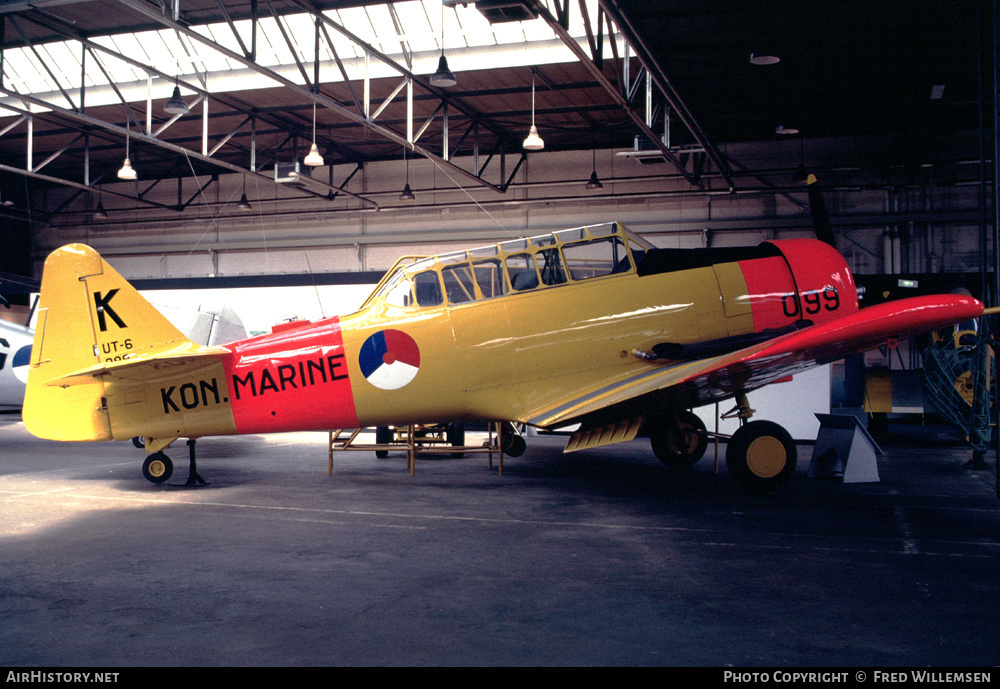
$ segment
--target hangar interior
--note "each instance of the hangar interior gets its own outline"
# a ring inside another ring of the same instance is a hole
[[[26,316],[47,254],[70,241],[90,244],[140,289],[178,296],[332,289],[320,315],[298,291],[273,308],[256,295],[247,311],[269,325],[291,314],[308,318],[349,311],[400,255],[444,251],[617,220],[659,248],[731,247],[815,234],[805,179],[818,178],[839,250],[856,276],[870,280],[865,302],[961,284],[996,305],[997,8],[987,0],[857,3],[775,0],[748,3],[663,0],[0,0],[0,293],[13,304],[0,317]],[[0,470],[0,666],[335,665],[622,665],[891,667],[996,665],[998,512],[992,472],[965,471],[950,440],[917,426],[894,455],[879,460],[884,484],[804,481],[765,497],[735,490],[715,471],[668,471],[636,443],[606,455],[563,455],[565,439],[544,437],[500,477],[482,462],[429,461],[410,477],[400,465],[349,455],[326,474],[327,440],[296,433],[203,438],[199,447],[211,483],[202,491],[141,481],[142,453],[129,444],[51,443],[34,438],[13,417],[1,417],[4,461]],[[830,376],[821,370],[792,402],[780,385],[768,386],[778,414],[830,393]]]
[[[0,88],[0,215],[11,244],[2,271],[35,278],[49,250],[79,240],[101,250],[127,278],[183,287],[190,278],[226,279],[245,286],[265,274],[372,282],[403,253],[427,253],[609,220],[622,221],[660,246],[727,246],[813,232],[802,178],[815,173],[824,191],[840,248],[857,274],[980,272],[991,253],[993,122],[979,110],[995,74],[991,3],[876,5],[857,10],[821,3],[768,2],[751,7],[685,2],[526,0],[372,2],[285,0],[112,0],[3,2],[0,7],[3,70]],[[523,148],[533,125],[545,148]],[[442,63],[454,76],[454,84],[433,78]],[[120,179],[126,157],[137,178]],[[314,143],[321,160],[306,159]]]

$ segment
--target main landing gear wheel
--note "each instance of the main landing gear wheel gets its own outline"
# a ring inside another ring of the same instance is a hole
[[[446,429],[446,441],[453,447],[461,447],[465,445],[465,424],[462,422],[458,422],[447,425]],[[464,452],[453,452],[451,456],[454,458],[460,458],[464,457]]]
[[[394,434],[392,429],[388,427],[376,427],[375,438],[376,444],[381,445],[386,445],[392,443],[394,438]],[[387,458],[389,454],[389,450],[376,450],[375,454],[378,459]]]
[[[522,436],[512,427],[507,424],[502,424],[500,435],[500,447],[503,453],[510,457],[520,457],[526,450],[526,442]]]
[[[168,456],[161,452],[156,452],[147,456],[143,464],[142,471],[145,478],[151,482],[157,484],[163,483],[170,479],[173,472],[173,465]]]
[[[697,414],[687,410],[681,410],[676,413],[677,423],[673,422],[671,415],[667,415],[650,431],[650,440],[653,453],[665,465],[678,469],[691,467],[702,458],[707,448],[708,442],[705,424]]]
[[[729,472],[736,482],[749,492],[759,494],[772,491],[787,481],[794,472],[797,460],[797,452],[795,444],[788,432],[778,424],[768,421],[761,420],[750,422],[740,427],[729,440],[726,453],[726,462]]]

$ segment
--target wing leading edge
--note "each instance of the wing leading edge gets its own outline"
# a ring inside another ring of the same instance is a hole
[[[536,411],[525,421],[541,428],[555,428],[583,421],[596,415],[624,418],[635,415],[637,410],[664,401],[683,408],[692,408],[754,390],[807,369],[875,348],[894,338],[904,338],[981,316],[985,307],[977,299],[963,295],[932,295],[910,298],[869,307],[831,322],[813,326],[726,354],[691,362],[651,362],[649,369],[610,381]]]

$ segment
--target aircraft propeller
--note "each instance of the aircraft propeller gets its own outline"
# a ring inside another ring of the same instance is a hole
[[[836,248],[829,214],[815,175],[810,173],[807,178],[807,188],[815,234],[818,239]]]

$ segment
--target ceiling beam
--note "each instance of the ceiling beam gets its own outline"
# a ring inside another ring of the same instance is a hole
[[[165,26],[267,77],[276,83],[356,124],[364,126],[366,130],[433,161],[437,164],[498,193],[502,193],[503,189],[460,167],[425,148],[412,143],[403,135],[375,123],[361,114],[344,107],[319,91],[309,89],[254,61],[213,41],[183,24],[161,14],[159,9],[147,4],[141,0],[117,0],[120,4]],[[399,71],[407,78],[425,84],[424,80],[409,72],[368,46],[307,3],[297,0],[292,0],[302,9],[356,41],[368,51]]]
[[[720,172],[731,190],[735,188],[732,173],[726,160],[702,129],[684,101],[676,92],[662,67],[653,56],[639,34],[632,25],[616,0],[598,0],[602,9],[610,20],[614,22],[636,54],[646,71],[682,122]],[[665,147],[654,134],[653,145],[658,144],[662,151]],[[643,124],[636,124],[642,129],[649,129]]]

